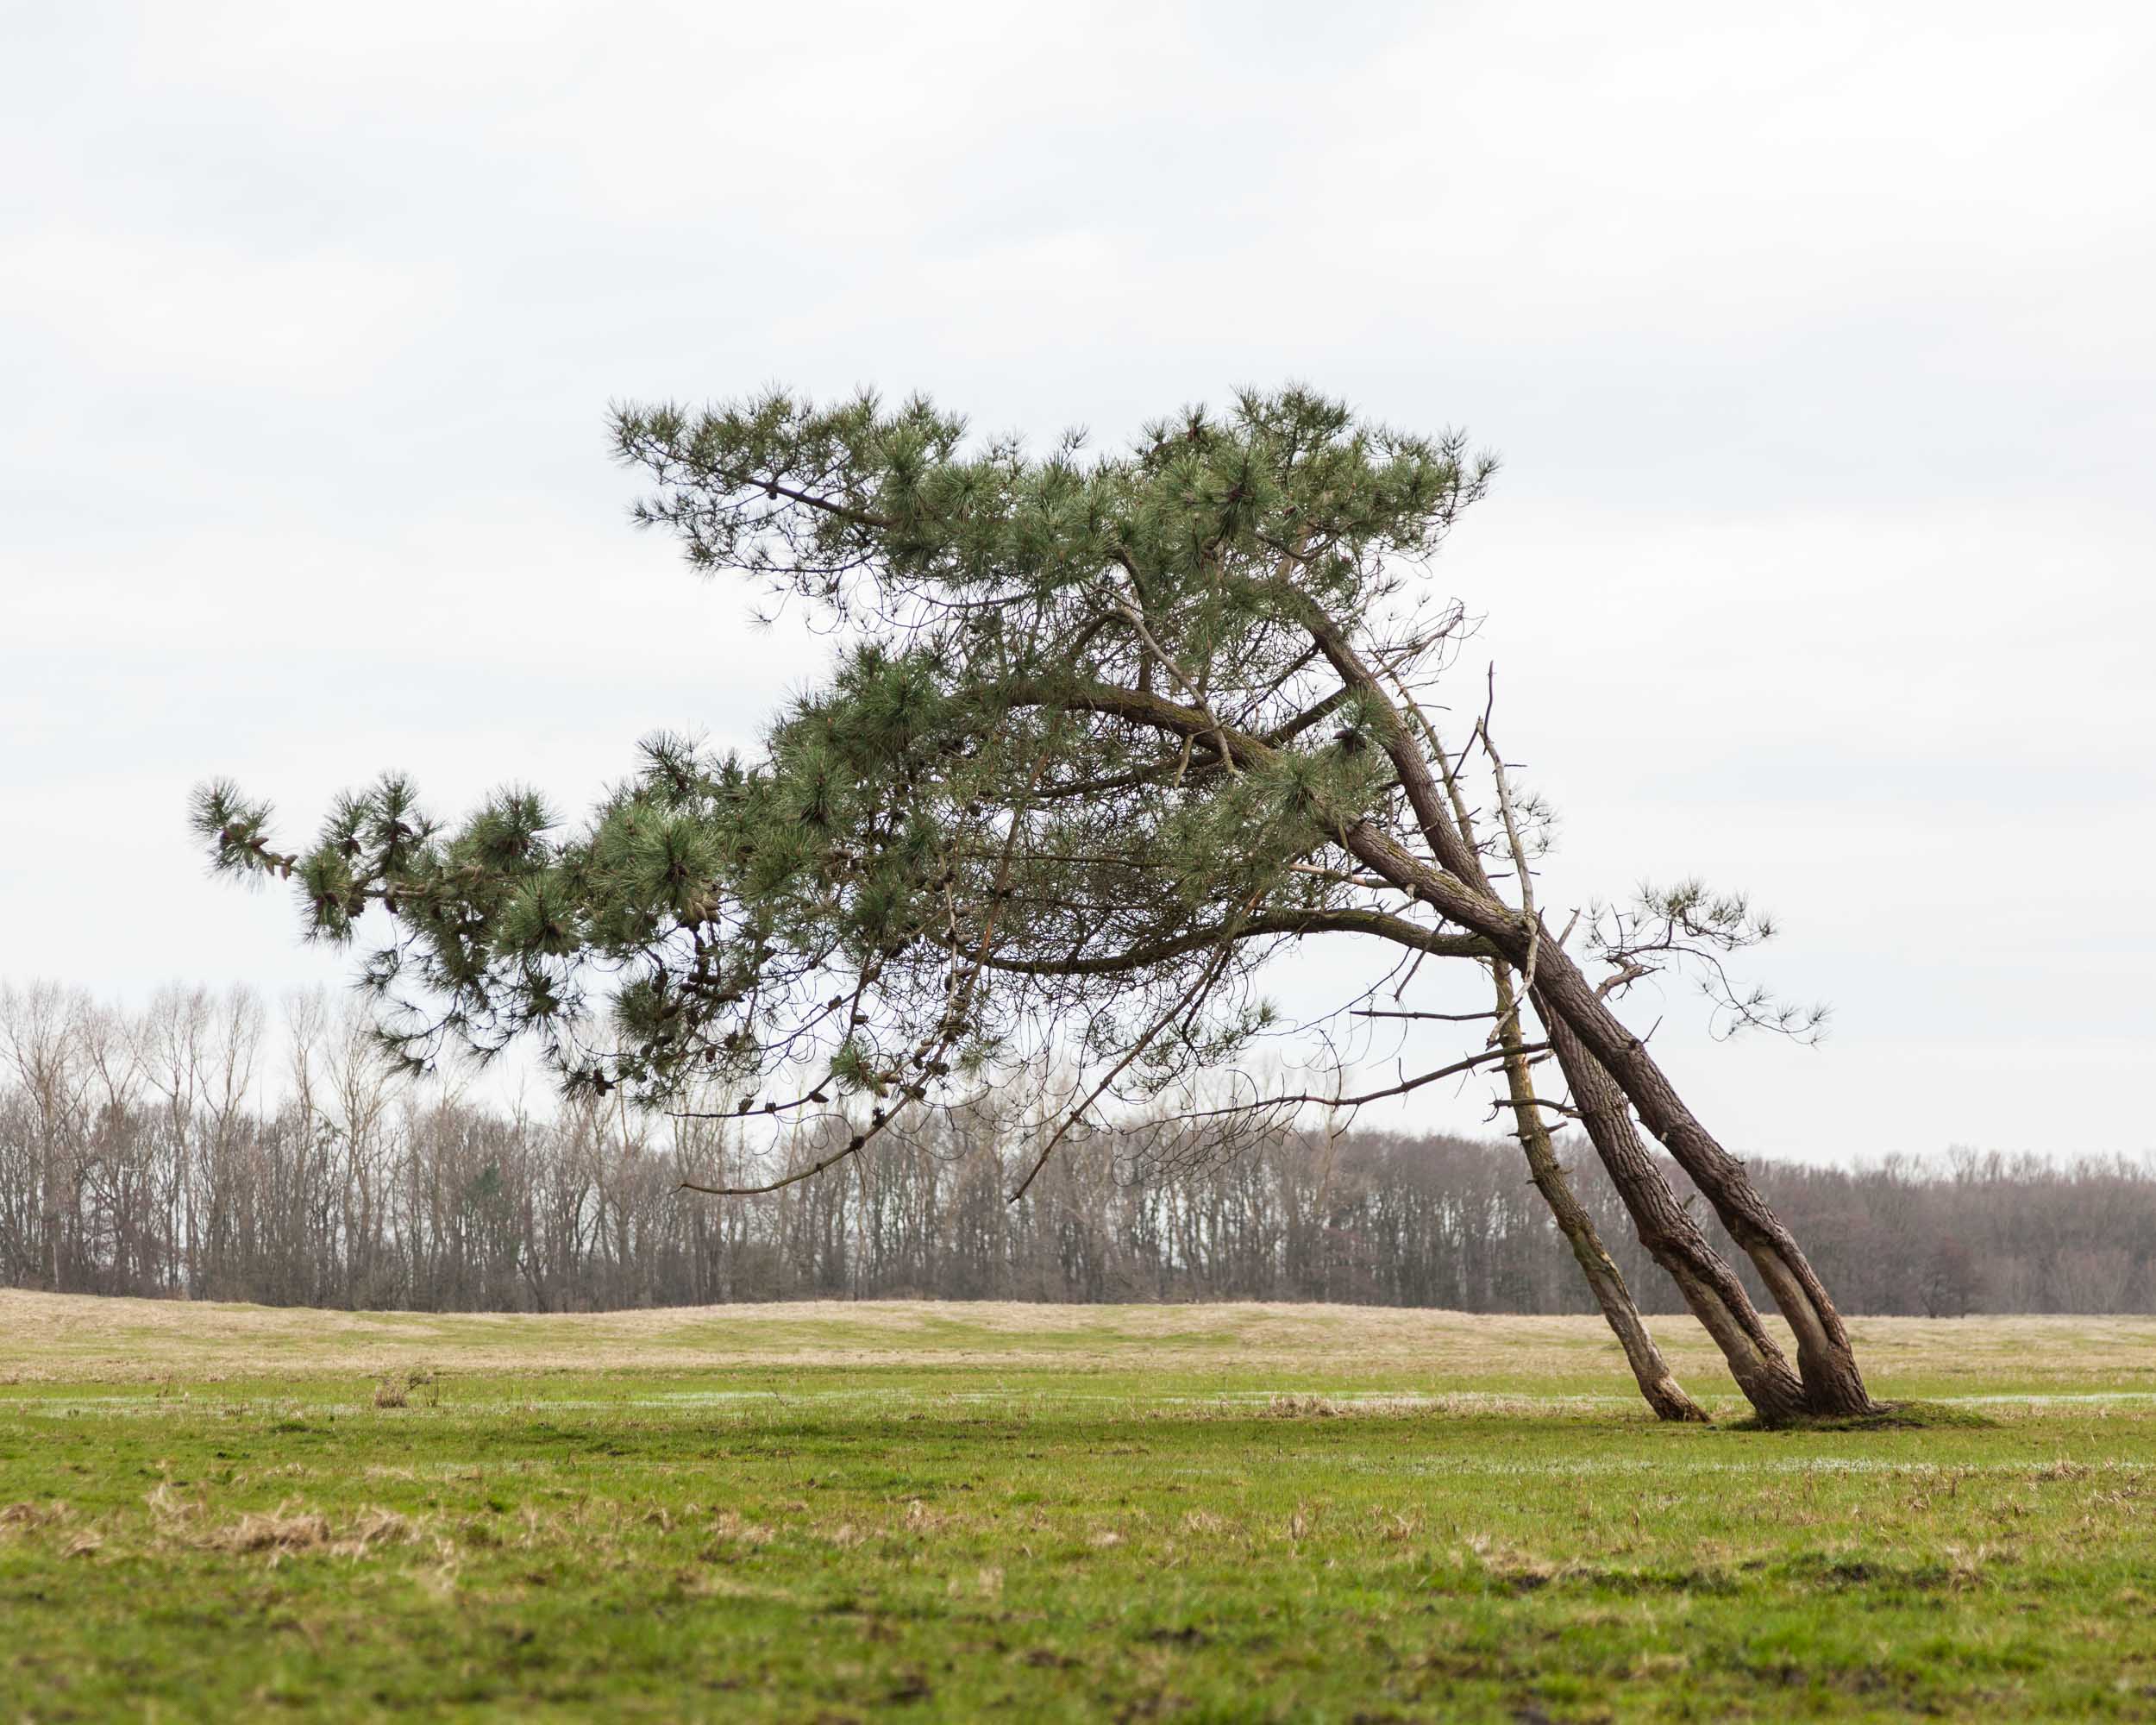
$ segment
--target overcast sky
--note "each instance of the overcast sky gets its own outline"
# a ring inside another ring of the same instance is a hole
[[[1148,417],[1250,383],[1306,380],[1409,428],[1463,425],[1506,458],[1496,497],[1463,520],[1438,575],[1489,621],[1470,659],[1499,665],[1503,740],[1564,816],[1542,896],[1561,906],[1689,872],[1752,890],[1785,926],[1754,971],[1838,1013],[1823,1047],[1712,1043],[1683,990],[1632,997],[1683,1088],[1733,1148],[1832,1160],[1973,1145],[2065,1153],[2156,1149],[2139,1103],[2156,1074],[2153,421],[2156,421],[2156,11],[2144,5],[1059,5],[233,4],[7,5],[0,179],[0,976],[55,976],[134,1001],[170,978],[280,989],[344,977],[348,960],[297,944],[288,906],[209,881],[184,825],[188,787],[219,772],[273,798],[303,838],[334,790],[402,766],[446,812],[511,777],[580,808],[660,725],[743,744],[822,661],[813,643],[749,629],[745,593],[689,577],[667,544],[624,524],[634,483],[604,453],[610,399],[727,396],[776,380],[813,392],[926,390],[987,431],[1084,425],[1116,444]],[[1482,1088],[1418,1108],[1433,1127],[1479,1123]]]

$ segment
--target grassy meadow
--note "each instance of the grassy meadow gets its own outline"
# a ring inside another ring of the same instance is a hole
[[[1877,1395],[1924,1402],[1915,1423],[1861,1430],[1754,1431],[1689,1324],[1657,1324],[1689,1388],[1728,1418],[1713,1429],[1659,1427],[1643,1413],[1600,1321],[1305,1307],[785,1306],[561,1317],[343,1314],[0,1293],[0,1721],[278,1718],[1365,1721],[2047,1717],[2156,1719],[2156,1320],[2115,1319],[1868,1320],[1855,1326]]]

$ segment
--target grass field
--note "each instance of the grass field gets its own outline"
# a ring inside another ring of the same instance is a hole
[[[1932,1716],[2156,1719],[2156,1321],[2122,1320],[1871,1320],[1856,1326],[1876,1394],[1934,1403],[1933,1425],[1854,1432],[1661,1428],[1644,1415],[1597,1321],[1294,1307],[799,1306],[549,1318],[329,1314],[0,1293],[0,1720],[352,1717],[761,1719],[1595,1720]],[[1688,1324],[1658,1324],[1689,1387],[1733,1418],[1742,1411]]]

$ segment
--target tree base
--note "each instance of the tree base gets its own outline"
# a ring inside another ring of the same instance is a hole
[[[1739,1432],[1873,1431],[1941,1428],[1991,1428],[1998,1423],[1992,1418],[1971,1409],[1936,1402],[1910,1401],[1877,1404],[1866,1413],[1849,1414],[1819,1414],[1802,1413],[1771,1420],[1756,1414],[1723,1423],[1719,1430]]]

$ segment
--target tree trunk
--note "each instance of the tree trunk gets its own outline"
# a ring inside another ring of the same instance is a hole
[[[1743,1164],[1727,1151],[1691,1113],[1640,1039],[1618,1020],[1574,961],[1541,925],[1473,884],[1481,869],[1454,833],[1431,833],[1443,870],[1417,857],[1396,839],[1365,819],[1341,835],[1351,853],[1395,884],[1482,938],[1525,974],[1532,962],[1537,1000],[1546,1005],[1545,1019],[1567,1025],[1710,1203],[1733,1239],[1752,1259],[1796,1335],[1806,1407],[1814,1414],[1846,1414],[1873,1410],[1840,1316],[1802,1251],[1752,1184]]]
[[[1551,1144],[1533,1088],[1514,1010],[1515,994],[1511,970],[1501,960],[1491,962],[1509,1096],[1533,1182],[1544,1196],[1609,1326],[1622,1347],[1642,1396],[1660,1420],[1707,1423],[1708,1416],[1682,1389],[1664,1360],[1618,1270],[1572,1189]]]
[[[1807,1409],[1806,1389],[1762,1321],[1737,1276],[1677,1199],[1641,1142],[1621,1092],[1562,1019],[1545,1013],[1545,1027],[1584,1126],[1636,1226],[1641,1244],[1675,1281],[1686,1304],[1720,1349],[1739,1386],[1763,1420],[1778,1423]]]
[[[1728,1154],[1689,1110],[1639,1039],[1617,1021],[1576,964],[1545,934],[1539,945],[1547,963],[1539,977],[1538,996],[1555,1009],[1549,1016],[1566,1023],[1713,1206],[1731,1238],[1751,1258],[1796,1338],[1799,1369],[1810,1412],[1844,1415],[1868,1412],[1873,1408],[1839,1314],[1800,1247],[1754,1188],[1742,1162]]]

